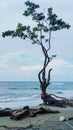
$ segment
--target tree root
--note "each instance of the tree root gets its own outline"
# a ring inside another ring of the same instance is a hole
[[[42,98],[45,105],[49,105],[54,106],[64,107],[68,106],[73,107],[73,99],[69,99],[62,97],[57,96],[53,94],[47,94],[44,96],[45,95],[41,95],[41,99]]]

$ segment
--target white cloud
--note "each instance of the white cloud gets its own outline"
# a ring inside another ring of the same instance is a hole
[[[26,56],[23,52],[19,51],[20,52],[10,53],[6,54],[8,55],[4,55],[0,57],[0,72],[3,76],[2,77],[8,80],[8,79],[12,80],[10,79],[21,80],[23,79],[28,80],[36,80],[37,78],[38,73],[41,69],[43,64],[38,60],[38,62],[35,62],[36,58],[35,56],[32,57],[28,55]],[[51,74],[51,77],[55,79],[55,76],[58,80],[60,76],[61,77],[65,77],[68,75],[65,73],[70,73],[70,71],[72,75],[73,71],[73,64],[63,59],[59,59],[61,58],[52,60],[52,63],[51,61],[48,68],[47,66],[47,73],[49,68],[53,68],[53,70]],[[22,56],[23,54],[23,58]]]
[[[1,78],[3,74],[3,78],[10,78],[10,76],[11,74],[11,79],[17,79],[19,76],[19,79],[23,79],[22,76],[25,77],[30,80],[31,78],[31,73],[30,75],[28,71],[29,71],[35,75],[35,73],[36,73],[41,69],[42,65],[42,54],[39,47],[33,46],[31,47],[28,43],[28,41],[24,42],[26,43],[25,45],[23,40],[17,39],[13,40],[9,38],[3,39],[0,36],[0,76]],[[70,31],[60,32],[60,34],[58,33],[54,33],[55,38],[56,39],[52,40],[53,45],[52,50],[53,48],[53,53],[55,51],[59,57],[63,57],[58,59],[55,59],[51,62],[49,67],[51,68],[52,66],[53,70],[52,73],[53,75],[54,73],[57,78],[65,76],[65,74],[67,75],[70,73],[71,76],[73,76],[73,67],[72,60],[71,60],[73,57],[73,41],[72,36],[73,32],[73,28],[72,26]],[[0,4],[0,10],[1,8],[0,15],[1,20],[0,24],[1,26],[0,31],[1,29],[0,35],[4,30],[13,29],[16,27],[16,26],[18,22],[22,22],[24,24],[33,24],[30,19],[31,18],[25,19],[22,15],[22,14],[25,9],[24,2],[26,1],[8,0],[2,0]],[[47,0],[43,1],[45,0],[30,0],[33,2],[39,3],[41,7],[43,10],[44,12],[47,8],[47,7],[52,6],[54,10],[60,18],[62,18],[66,21],[73,25],[73,19],[72,15],[73,7],[73,0],[68,1],[64,0],[59,1],[59,0],[54,1],[54,0],[49,1]],[[28,54],[27,58],[23,57],[25,58],[20,57],[21,54]],[[69,77],[66,79],[70,79],[70,75]],[[70,60],[69,62],[68,60],[68,58]],[[65,60],[64,59],[67,59],[67,62],[66,60]],[[7,75],[9,74],[10,72],[10,75]],[[41,59],[41,60],[37,60],[40,59]],[[24,73],[27,72],[26,74]],[[66,74],[65,72],[66,70]],[[27,73],[27,77],[26,75]],[[45,10],[44,9],[45,7]],[[32,76],[33,78],[33,75]]]
[[[19,68],[23,71],[28,71],[26,72],[32,71],[30,72],[35,71],[41,69],[42,66],[40,65],[36,65],[32,66],[22,66]]]
[[[51,63],[50,61],[50,66],[58,68],[57,67],[59,68],[62,67],[73,67],[73,64],[72,64],[69,62],[63,59],[59,59],[61,58],[57,59],[54,59]]]
[[[56,69],[60,69],[64,67],[65,68],[72,68],[73,66],[73,64],[70,63],[62,59],[56,59],[51,62],[49,64],[47,68],[47,69],[51,68]],[[29,72],[27,71],[31,71],[36,70],[34,71],[38,70],[41,70],[42,66],[43,65],[39,63],[38,65],[34,65],[30,66],[32,65],[22,66],[20,68],[21,70]]]
[[[51,73],[51,79],[55,81],[73,81],[73,75],[72,77],[73,73],[73,64],[70,62],[63,59],[56,59],[52,61],[50,65],[53,69]]]
[[[31,55],[27,54],[23,54],[25,53],[23,51],[19,51],[19,52],[8,53],[8,54],[0,56],[0,71],[7,71],[11,70],[9,71],[13,70],[17,71],[18,68],[18,71],[23,70],[23,71],[26,70],[24,71],[32,70],[36,70],[41,68],[41,66],[36,64],[40,61],[40,58],[35,57],[37,56],[33,56],[30,54]]]

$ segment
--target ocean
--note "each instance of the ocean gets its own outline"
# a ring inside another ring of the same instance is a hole
[[[41,90],[40,92],[39,82],[32,82],[16,81],[0,81],[0,107],[3,108],[19,108],[23,107],[27,105],[32,106],[36,106],[40,104],[41,102],[42,104],[42,101],[40,96]],[[48,88],[47,87],[47,92],[49,93],[56,94],[57,96],[69,98],[73,98],[73,82],[51,82]]]

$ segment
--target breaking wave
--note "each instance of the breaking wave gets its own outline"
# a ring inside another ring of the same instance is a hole
[[[33,98],[37,98],[41,95],[32,95],[34,96],[27,97],[23,97],[17,98],[19,97],[15,98],[9,98],[0,100],[0,102],[9,102],[16,101],[25,100],[29,100]]]

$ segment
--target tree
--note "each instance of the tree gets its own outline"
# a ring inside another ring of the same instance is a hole
[[[50,94],[49,96],[46,92],[46,90],[50,83],[50,74],[52,70],[52,68],[48,70],[48,74],[47,75],[46,70],[49,64],[54,57],[56,57],[56,55],[49,56],[49,52],[51,48],[51,38],[52,32],[54,32],[64,29],[69,29],[70,27],[70,25],[62,20],[63,19],[58,19],[58,16],[57,15],[53,13],[53,9],[52,8],[48,8],[47,10],[47,14],[46,15],[42,12],[39,12],[38,9],[40,8],[39,5],[36,4],[29,1],[26,1],[25,4],[26,5],[26,9],[23,14],[26,18],[27,17],[31,16],[33,21],[35,22],[35,26],[31,27],[31,25],[25,26],[27,25],[23,25],[20,23],[19,22],[16,28],[16,30],[11,30],[13,31],[9,30],[7,31],[2,33],[3,38],[4,37],[9,36],[13,37],[11,38],[19,37],[24,40],[29,39],[32,44],[36,44],[41,47],[42,51],[44,56],[43,67],[38,74],[38,78],[40,83],[41,94],[41,98],[42,98],[45,104],[49,104],[49,102]]]

